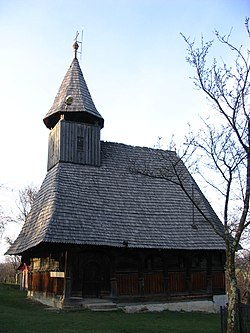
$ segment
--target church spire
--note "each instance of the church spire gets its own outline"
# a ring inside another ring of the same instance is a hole
[[[49,111],[44,118],[44,122],[46,126],[50,129],[56,125],[60,119],[61,115],[63,115],[65,119],[74,121],[83,122],[91,124],[98,124],[102,129],[104,125],[104,120],[97,110],[95,106],[82,73],[77,57],[77,51],[79,46],[76,40],[73,45],[74,51],[74,58],[63,80],[58,92],[56,96],[53,104]]]
[[[74,58],[64,78],[51,108],[44,119],[45,125],[50,129],[48,153],[48,171],[57,164],[61,162],[96,166],[100,166],[101,162],[100,130],[103,128],[104,120],[97,110],[90,94],[82,73],[77,57],[78,44],[76,40],[73,45],[74,51]]]

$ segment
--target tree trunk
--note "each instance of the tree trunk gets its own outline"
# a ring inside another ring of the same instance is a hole
[[[235,333],[236,321],[236,314],[237,294],[237,282],[235,270],[235,255],[234,250],[232,254],[232,251],[227,257],[226,271],[227,275],[228,300],[228,307],[227,328],[227,333]]]

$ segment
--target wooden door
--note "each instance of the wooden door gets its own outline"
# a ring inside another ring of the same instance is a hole
[[[83,271],[83,296],[86,297],[98,297],[100,293],[100,269],[99,265],[95,262],[89,262],[84,266]]]

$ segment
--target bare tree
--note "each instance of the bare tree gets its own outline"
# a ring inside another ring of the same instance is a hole
[[[250,252],[249,250],[245,250],[238,254],[236,258],[236,270],[237,280],[238,286],[241,292],[241,298],[243,303],[250,304]]]
[[[26,219],[33,203],[38,192],[38,188],[35,186],[31,184],[20,190],[19,191],[19,196],[17,204],[17,207],[19,211],[19,213],[17,217],[17,221],[20,223],[23,223]]]
[[[0,282],[3,283],[16,283],[16,270],[11,262],[9,262],[9,257],[5,262],[1,263],[0,264]]]
[[[32,184],[30,184],[18,191],[18,196],[15,205],[17,209],[17,214],[7,215],[5,215],[5,224],[15,222],[13,223],[23,224],[27,217],[33,203],[38,192],[38,187],[37,187]]]
[[[4,211],[2,205],[0,205],[0,238],[1,238],[5,229],[6,221],[5,214],[4,216]],[[1,191],[3,186],[1,183],[0,185],[0,189]]]
[[[20,224],[24,223],[24,222],[27,217],[38,191],[37,187],[31,184],[18,191],[18,196],[15,205],[17,209],[17,214],[11,214],[4,213],[4,210],[0,208],[0,235],[2,236],[4,232],[7,233],[8,225],[10,223],[16,223]],[[15,282],[15,278],[17,269],[20,266],[21,260],[20,256],[15,255],[13,256],[6,256],[5,263],[2,263],[0,269],[0,280],[7,282]],[[5,236],[5,241],[9,246],[13,244],[13,240],[8,236]]]
[[[5,218],[2,207],[0,205],[0,236],[2,236],[3,232],[4,232],[6,223]]]
[[[200,47],[196,47],[194,42],[182,35],[187,45],[187,62],[195,69],[194,86],[205,94],[213,108],[211,116],[204,120],[204,127],[200,133],[188,138],[187,142],[196,148],[196,152],[203,156],[205,161],[205,167],[209,168],[210,179],[206,179],[207,183],[218,192],[223,199],[224,210],[223,215],[224,231],[222,236],[225,242],[226,252],[226,271],[228,282],[228,310],[227,333],[233,333],[235,325],[235,310],[237,285],[235,261],[236,253],[243,236],[250,224],[249,213],[250,185],[250,102],[249,98],[250,92],[250,82],[249,78],[250,68],[250,50],[235,46],[230,42],[231,32],[226,36],[221,35],[218,31],[215,31],[216,41],[223,45],[228,53],[232,53],[235,61],[229,66],[222,60],[215,59],[209,66],[209,56],[215,41],[204,42],[202,38]],[[248,37],[250,38],[249,20],[247,17],[245,24]]]
[[[9,267],[12,267],[12,270],[16,272],[17,269],[20,265],[21,261],[21,257],[18,255],[13,255],[9,256],[6,256],[5,259],[5,263],[8,264]],[[11,246],[14,242],[11,238],[7,236],[6,238],[5,236],[5,240],[8,245]]]
[[[0,238],[2,237],[9,223],[14,223],[23,224],[30,210],[36,196],[38,192],[38,187],[37,187],[32,184],[31,184],[18,191],[17,199],[13,201],[13,205],[9,205],[15,208],[14,211],[18,211],[16,213],[8,212],[6,208],[2,205],[0,203]],[[16,192],[14,191],[9,189],[0,184],[0,190],[4,190],[5,191],[4,195],[8,194],[11,192]]]

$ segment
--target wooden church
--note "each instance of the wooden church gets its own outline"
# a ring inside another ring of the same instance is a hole
[[[113,302],[156,301],[168,302],[177,300],[212,299],[214,295],[225,295],[225,244],[219,233],[223,230],[222,224],[184,165],[175,152],[101,141],[100,132],[104,125],[104,119],[97,110],[90,94],[77,59],[77,41],[74,45],[75,56],[65,76],[52,106],[43,121],[49,130],[48,163],[47,173],[28,216],[18,237],[6,254],[13,255],[21,255],[22,261],[28,268],[28,295],[53,306],[63,307],[76,299],[81,300],[92,298],[106,299]],[[192,197],[200,205],[198,209],[187,193],[191,193]],[[179,183],[180,177],[185,185],[185,191]]]

